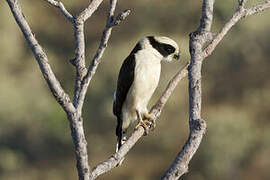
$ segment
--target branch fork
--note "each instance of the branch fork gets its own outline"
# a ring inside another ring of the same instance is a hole
[[[85,21],[94,13],[104,0],[91,0],[88,6],[75,17],[66,9],[62,2],[54,0],[45,0],[50,4],[59,9],[66,19],[72,23],[74,28],[74,35],[76,44],[75,53],[75,58],[70,60],[71,64],[76,67],[76,78],[73,102],[64,90],[53,72],[46,54],[36,39],[29,26],[22,12],[17,0],[6,0],[17,23],[21,30],[39,65],[41,71],[54,97],[64,110],[68,117],[76,155],[78,176],[80,180],[92,180],[114,168],[125,156],[135,144],[144,134],[144,128],[139,126],[132,134],[119,150],[118,152],[112,155],[106,160],[95,167],[91,169],[88,163],[87,144],[83,127],[82,109],[86,93],[90,82],[96,71],[104,52],[111,34],[112,27],[118,25],[130,14],[131,10],[126,10],[120,13],[114,19],[114,14],[116,6],[117,0],[110,0],[110,8],[105,27],[96,53],[91,62],[89,67],[85,68],[85,48],[84,25]],[[163,108],[172,93],[179,82],[188,75],[189,81],[189,117],[190,133],[188,139],[170,167],[162,178],[167,180],[171,179],[176,180],[188,171],[188,165],[191,159],[196,152],[201,142],[206,129],[206,122],[201,117],[201,70],[203,60],[211,54],[219,43],[232,27],[241,19],[261,12],[270,7],[270,2],[269,0],[249,8],[244,8],[248,0],[238,0],[239,6],[231,18],[221,29],[216,35],[211,30],[213,15],[214,0],[203,0],[202,9],[202,15],[199,26],[195,32],[190,34],[190,51],[191,57],[190,62],[183,69],[179,70],[169,83],[162,95],[149,112],[154,115],[155,119],[158,119]]]

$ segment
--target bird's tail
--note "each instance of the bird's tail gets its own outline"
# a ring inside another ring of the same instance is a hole
[[[125,132],[123,132],[122,127],[122,122],[119,118],[118,121],[118,122],[116,130],[117,140],[116,148],[116,152],[118,152],[121,147],[125,142],[126,140]],[[121,165],[124,159],[124,157],[119,163],[118,165],[117,163],[117,166]]]
[[[120,136],[117,136],[117,143],[116,148],[116,152],[118,152],[120,148],[126,141],[126,135],[125,137],[123,133],[122,132]]]
[[[116,129],[117,140],[116,151],[117,153],[118,151],[125,142],[126,140],[125,132],[122,131],[122,126],[123,125],[119,124]]]

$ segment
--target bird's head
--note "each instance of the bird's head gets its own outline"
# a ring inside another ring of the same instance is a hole
[[[153,51],[161,57],[161,60],[168,62],[172,61],[174,59],[178,60],[180,57],[180,51],[178,46],[176,42],[173,40],[167,37],[161,36],[147,36],[140,41],[140,44],[141,48],[146,48],[153,49]]]

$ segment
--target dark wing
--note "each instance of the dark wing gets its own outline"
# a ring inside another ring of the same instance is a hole
[[[114,115],[120,118],[121,114],[122,107],[127,95],[130,88],[132,84],[134,79],[135,61],[135,56],[136,55],[132,54],[125,59],[121,67],[118,78],[117,85],[116,95],[116,99],[113,106],[113,111]]]
[[[129,90],[134,80],[134,74],[136,62],[135,61],[135,53],[141,49],[140,43],[138,43],[132,51],[130,55],[125,59],[121,67],[118,77],[116,94],[115,95],[115,100],[113,106],[113,112],[116,117],[117,115],[117,123],[116,132],[118,144],[117,146],[117,150],[119,150],[122,144],[123,136],[122,125],[123,121],[121,113],[123,104],[126,99]]]
[[[130,88],[132,84],[134,79],[135,61],[135,53],[142,49],[140,43],[137,43],[133,50],[132,50],[130,54],[124,61],[121,67],[118,77],[117,88],[116,95],[116,99],[113,105],[113,111],[114,115],[118,117],[118,119],[120,118],[121,114],[122,107],[128,93],[129,89]]]

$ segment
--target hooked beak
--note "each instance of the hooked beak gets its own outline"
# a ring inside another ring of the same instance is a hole
[[[173,57],[174,59],[179,60],[180,56],[180,50],[179,53],[175,54]]]

